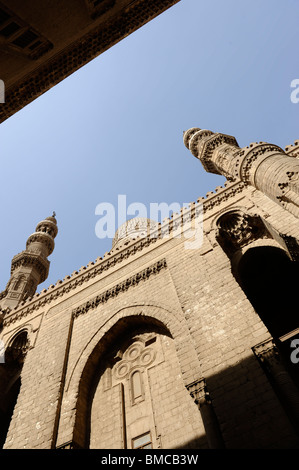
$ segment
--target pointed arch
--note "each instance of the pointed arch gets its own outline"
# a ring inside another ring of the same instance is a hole
[[[299,327],[297,308],[297,286],[299,275],[299,263],[291,260],[286,251],[280,248],[273,246],[265,246],[260,245],[249,248],[240,259],[237,268],[236,276],[238,281],[254,308],[268,329],[273,338],[277,340],[284,335]]]
[[[13,412],[20,391],[21,383],[21,373],[23,365],[29,346],[28,333],[27,329],[22,328],[22,329],[13,335],[5,349],[5,359],[3,364],[0,364],[0,448],[2,448],[5,442]]]
[[[154,305],[135,305],[121,309],[113,315],[107,323],[89,339],[70,374],[66,384],[66,397],[72,397],[68,406],[73,408],[74,417],[73,442],[76,447],[88,447],[88,427],[82,430],[82,423],[86,423],[89,411],[90,396],[89,392],[93,386],[96,370],[103,359],[107,351],[113,349],[113,345],[118,343],[120,338],[125,337],[131,331],[139,328],[141,332],[152,331],[165,335],[173,342],[180,369],[183,387],[200,376],[200,367],[196,352],[193,347],[188,328],[182,316],[176,312],[172,312],[160,306]],[[73,392],[76,387],[78,391],[75,397]],[[189,363],[185,360],[187,354]],[[64,407],[64,413],[68,411]],[[68,389],[71,394],[67,395]],[[118,351],[113,352],[117,355]]]

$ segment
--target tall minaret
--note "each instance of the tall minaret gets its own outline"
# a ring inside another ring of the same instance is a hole
[[[30,235],[27,241],[25,250],[13,257],[11,265],[11,277],[5,289],[0,295],[0,309],[4,312],[16,307],[20,302],[32,296],[36,291],[38,285],[46,280],[48,276],[49,268],[50,263],[47,258],[54,250],[54,239],[58,232],[57,222],[55,216],[55,212],[53,215],[43,220],[38,224],[34,233]]]
[[[184,143],[194,156],[200,160],[206,171],[223,175],[229,180],[241,180],[246,184],[251,185],[262,192],[289,211],[294,215],[299,218],[299,159],[294,156],[286,154],[281,148],[276,145],[264,142],[251,143],[248,147],[240,148],[236,140],[233,136],[219,133],[215,133],[209,130],[196,128],[192,128],[184,133]]]

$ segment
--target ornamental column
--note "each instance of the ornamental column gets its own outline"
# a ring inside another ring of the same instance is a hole
[[[197,128],[192,128],[184,133],[184,143],[194,156],[200,160],[205,170],[212,173],[223,175],[230,181],[238,179],[245,183],[253,186],[296,216],[299,217],[299,159],[287,154],[279,147],[273,144],[262,142],[250,144],[248,147],[240,148],[236,140],[233,136],[223,134]]]
[[[34,295],[38,285],[46,280],[48,276],[50,261],[46,258],[54,251],[54,239],[58,232],[57,223],[54,212],[52,216],[47,218],[38,224],[34,233],[30,235],[27,241],[25,250],[13,257],[11,265],[11,277],[5,289],[0,295],[0,313],[6,313],[16,306],[22,301]]]
[[[297,433],[299,433],[299,391],[293,380],[291,378],[284,364],[283,359],[277,347],[272,338],[251,348],[259,361],[270,381],[277,395],[291,422],[295,428]]]
[[[203,378],[190,384],[186,387],[199,409],[202,419],[203,424],[205,429],[207,441],[210,449],[221,449],[225,448],[223,438],[220,429],[217,417],[214,410],[207,388],[206,382]]]

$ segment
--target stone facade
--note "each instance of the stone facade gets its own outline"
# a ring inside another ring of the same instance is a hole
[[[158,226],[148,221],[131,221],[117,232],[110,252],[41,292],[16,300],[14,305],[5,303],[9,288],[1,294],[1,336],[5,349],[5,362],[0,364],[1,384],[1,443],[5,449],[51,449],[62,448],[131,449],[135,448],[174,449],[299,448],[298,419],[299,415],[298,368],[291,341],[295,339],[299,325],[293,307],[298,277],[298,249],[299,229],[295,195],[299,153],[298,141],[283,150],[267,144],[254,155],[250,150],[261,149],[261,144],[252,144],[246,149],[240,149],[234,139],[217,134],[217,143],[203,145],[203,140],[216,134],[197,129],[184,134],[185,143],[210,172],[216,170],[228,176],[227,182]],[[283,201],[280,183],[293,183],[290,199]],[[198,221],[202,222],[203,236],[199,244],[191,244]],[[272,171],[277,168],[276,188]]]

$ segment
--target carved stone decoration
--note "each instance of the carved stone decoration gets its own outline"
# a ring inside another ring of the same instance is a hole
[[[28,237],[26,244],[26,249],[13,257],[11,264],[11,275],[10,280],[4,292],[0,297],[0,307],[4,308],[8,306],[11,308],[18,306],[20,302],[32,297],[35,294],[38,284],[45,281],[48,275],[50,263],[47,257],[53,252],[54,246],[54,239],[58,232],[56,218],[52,216],[45,219],[38,224],[34,233]]]
[[[17,272],[20,268],[29,267],[35,268],[38,272],[40,276],[41,281],[39,282],[44,282],[47,278],[48,275],[50,262],[46,259],[40,255],[31,252],[30,254],[26,249],[24,251],[15,256],[12,261],[11,268],[11,276],[16,270]]]
[[[209,393],[207,387],[206,380],[202,378],[190,384],[186,386],[186,387],[197,406],[200,411],[210,449],[220,449],[225,447],[217,416],[216,416]]]
[[[269,339],[253,347],[252,349],[254,353],[262,364],[263,363],[270,371],[272,367],[280,367],[281,361],[280,355],[277,347],[273,339],[274,338],[269,338]]]
[[[298,160],[294,158],[289,158],[280,147],[263,142],[251,144],[248,148],[242,149],[240,155],[242,158],[239,170],[239,176],[242,181],[257,187],[257,189],[263,190],[264,180],[263,173],[259,179],[259,168],[266,165],[270,168],[273,164],[275,178],[271,183],[269,180],[264,192],[274,200],[279,202],[283,207],[291,212],[297,217],[299,217],[299,182],[298,178],[299,172],[299,167]]]
[[[210,398],[207,389],[206,382],[204,378],[203,378],[186,386],[190,394],[194,401],[198,406],[199,408],[204,404],[211,404]]]
[[[299,201],[299,171],[290,171],[286,173],[286,177],[283,181],[278,183],[278,187],[280,192],[277,198],[284,207],[289,210],[296,215],[298,215]]]
[[[21,331],[11,342],[7,347],[5,351],[5,358],[6,362],[14,361],[15,362],[19,362],[17,363],[22,364],[29,349],[30,345],[29,343],[27,331]]]
[[[238,210],[230,211],[222,215],[217,222],[217,234],[216,236],[217,240],[227,254],[231,255],[238,250],[257,239],[269,236],[266,228],[259,216],[251,216]]]
[[[156,358],[156,352],[151,346],[147,346],[145,342],[137,338],[124,352],[121,360],[116,362],[112,369],[114,380],[118,381],[122,381],[126,380],[129,386],[131,403],[133,405],[138,403],[144,400],[144,393],[143,374],[144,370],[154,362]]]
[[[233,181],[238,180],[254,187],[265,194],[277,203],[277,202],[299,219],[299,185],[297,177],[299,173],[299,163],[297,158],[291,157],[282,150],[279,146],[265,142],[261,142],[251,143],[248,147],[240,148],[233,136],[213,132],[196,128],[192,128],[184,133],[184,143],[194,156],[200,160],[205,170],[209,172],[223,175],[229,180]]]
[[[253,347],[252,350],[264,369],[282,405],[294,426],[299,433],[299,428],[298,424],[299,420],[299,390],[292,379],[285,366],[284,361],[277,346],[272,338],[269,339]]]
[[[238,163],[239,168],[235,170],[239,173],[238,174],[239,178],[247,184],[252,184],[254,180],[254,175],[255,171],[252,171],[257,160],[259,160],[259,164],[262,160],[261,159],[265,158],[265,159],[274,154],[283,154],[283,150],[279,146],[265,142],[255,143],[251,143],[249,146],[242,149],[239,154],[240,159]]]
[[[293,145],[289,145],[285,148],[285,152],[289,155],[294,157],[297,158],[299,157],[299,140],[295,140],[294,144]]]
[[[196,128],[192,128],[184,133],[184,143],[194,156],[200,160],[205,170],[208,172],[219,174],[223,174],[226,176],[232,176],[226,166],[230,166],[231,153],[237,153],[241,150],[234,136],[226,135],[227,134],[213,133],[212,131]],[[221,149],[225,153],[220,153]]]
[[[164,260],[159,261],[140,272],[127,279],[121,283],[116,285],[112,288],[107,290],[101,294],[92,299],[88,301],[82,305],[74,309],[73,316],[76,317],[84,313],[87,313],[91,309],[96,308],[99,304],[107,302],[111,298],[113,298],[122,292],[127,291],[130,287],[135,286],[140,282],[145,280],[153,274],[160,272],[160,270],[167,267],[166,259],[162,259]]]
[[[114,249],[120,244],[126,245],[134,238],[144,238],[148,236],[157,236],[158,223],[152,220],[145,218],[138,217],[131,219],[122,224],[116,232],[112,242],[112,249]]]
[[[114,251],[106,253],[102,259],[101,257],[67,276],[62,280],[58,280],[56,284],[49,286],[49,288],[35,294],[33,299],[29,298],[20,302],[19,306],[15,307],[16,312],[13,312],[9,317],[4,319],[5,327],[28,315],[32,312],[49,304],[71,291],[94,278],[113,267],[153,244],[161,238],[162,228],[160,225],[155,236],[150,235],[135,240],[131,240],[128,245],[116,246]],[[227,182],[222,186],[217,187],[214,192],[209,192],[206,196],[198,199],[196,203],[190,204],[190,219],[193,220],[196,216],[197,203],[202,204],[204,213],[212,210],[237,194],[242,193],[244,187],[244,183],[240,181],[238,182]],[[182,220],[182,213],[173,215],[172,219],[167,221],[169,233],[181,226]],[[0,292],[0,300],[6,297],[10,281],[9,281],[4,291]],[[34,253],[33,249],[31,244],[29,252]],[[24,306],[25,302],[29,305]]]

